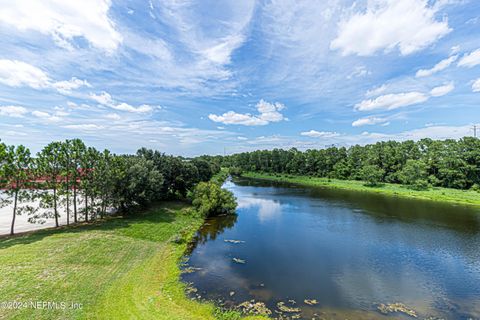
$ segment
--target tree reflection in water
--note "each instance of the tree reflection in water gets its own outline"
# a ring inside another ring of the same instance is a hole
[[[202,244],[210,240],[214,240],[227,229],[231,229],[237,221],[238,215],[236,214],[226,214],[228,215],[223,215],[206,219],[203,225],[202,225],[190,244],[189,245],[187,251],[187,255],[191,254],[198,244]]]

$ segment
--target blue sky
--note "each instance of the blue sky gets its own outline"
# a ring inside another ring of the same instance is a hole
[[[26,145],[36,152],[49,141],[78,137],[101,149],[108,148],[117,153],[132,152],[143,146],[179,155],[219,154],[271,148],[320,148],[330,145],[364,144],[386,139],[455,138],[473,134],[472,125],[480,122],[480,2],[475,0],[378,0],[358,1],[336,0],[195,1],[185,0],[116,1],[100,0],[65,1],[0,0],[0,139],[6,143]]]

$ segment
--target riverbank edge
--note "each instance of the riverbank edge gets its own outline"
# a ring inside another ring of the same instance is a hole
[[[56,228],[37,230],[26,233],[0,238],[0,261],[7,259],[11,265],[13,259],[30,251],[29,246],[34,243],[36,247],[47,249],[49,242],[61,243],[70,248],[64,254],[72,255],[72,242],[79,243],[77,237],[91,239],[94,243],[108,239],[122,241],[128,238],[134,246],[148,245],[150,254],[145,255],[142,260],[132,263],[129,269],[114,276],[115,280],[108,283],[104,291],[99,288],[95,305],[78,318],[107,319],[127,319],[133,315],[140,319],[154,319],[156,314],[161,319],[199,319],[211,320],[266,319],[261,317],[249,316],[242,316],[237,312],[221,310],[215,306],[213,302],[202,302],[191,300],[187,295],[185,290],[188,285],[181,281],[181,263],[189,243],[205,220],[198,215],[193,214],[193,209],[186,202],[161,203],[137,214],[140,216],[120,217],[111,217],[90,223],[84,223]],[[184,227],[176,233],[171,233],[171,230],[158,229],[152,225],[152,217],[167,215],[184,216]],[[122,227],[115,232],[117,222],[133,219],[132,225],[139,224],[134,229],[137,234],[124,235]],[[42,295],[42,299],[54,300],[56,284],[50,283],[46,290],[52,293],[51,297]],[[163,303],[154,303],[154,315],[145,312],[145,301],[149,300],[148,309],[152,308],[151,304],[158,299]],[[30,319],[31,314],[19,314],[11,313],[10,316],[17,319]],[[20,293],[35,296],[37,293],[28,293],[30,286],[20,287]],[[49,264],[49,255],[36,256],[47,265]],[[93,251],[97,249],[86,244],[82,250]],[[49,315],[37,314],[39,319],[49,318]],[[165,237],[164,241],[154,240],[158,237]],[[113,250],[109,254],[115,255],[119,253]],[[113,270],[121,267],[112,265]],[[180,244],[176,239],[181,235]],[[79,293],[70,292],[74,297]],[[57,252],[61,255],[62,249]],[[161,296],[157,296],[161,290]]]
[[[247,178],[278,182],[284,182],[309,187],[316,187],[337,189],[373,193],[396,197],[441,202],[453,204],[480,207],[480,193],[474,191],[443,188],[434,187],[427,190],[423,190],[419,191],[410,189],[403,185],[386,183],[375,187],[366,186],[364,181],[341,180],[297,175],[275,174],[251,172],[244,172],[241,176]]]

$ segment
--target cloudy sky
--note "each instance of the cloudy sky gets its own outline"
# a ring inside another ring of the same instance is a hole
[[[26,145],[36,151],[50,141],[78,137],[99,148],[108,148],[115,152],[133,152],[142,145],[169,153],[187,155],[231,153],[261,148],[307,148],[368,143],[386,139],[455,138],[473,134],[472,125],[480,122],[480,0],[264,0],[196,0],[81,0],[0,0],[0,139],[6,143]]]

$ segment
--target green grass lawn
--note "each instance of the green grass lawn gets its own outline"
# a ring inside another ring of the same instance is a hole
[[[16,310],[0,309],[0,319],[183,319],[238,319],[238,313],[221,313],[211,304],[196,302],[187,298],[184,292],[185,286],[179,280],[179,261],[185,251],[187,242],[202,223],[202,219],[185,214],[185,204],[169,203],[129,218],[115,218],[89,225],[83,225],[53,230],[44,230],[17,237],[0,239],[0,302],[16,301],[21,302],[40,301],[74,303],[83,305],[80,309],[35,309],[30,306]],[[178,234],[185,240],[178,242]]]
[[[283,182],[287,182],[305,186],[337,188],[341,189],[377,193],[395,196],[418,199],[440,201],[458,204],[471,205],[480,206],[480,193],[474,191],[443,188],[429,188],[428,190],[418,191],[410,189],[405,186],[397,184],[385,184],[374,187],[365,186],[364,182],[360,181],[343,180],[291,175],[260,173],[249,172],[241,174],[242,176],[252,178]]]

